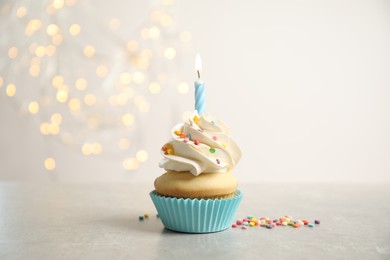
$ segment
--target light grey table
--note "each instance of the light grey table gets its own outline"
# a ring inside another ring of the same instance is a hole
[[[23,184],[1,183],[0,188],[0,259],[203,259],[390,259],[390,184],[257,184],[239,186],[245,196],[237,214],[237,218],[248,215],[276,217],[288,214],[298,218],[321,219],[321,225],[311,228],[278,227],[272,230],[256,227],[247,230],[231,229],[217,233],[196,235],[176,233],[164,229],[160,220],[155,217],[156,211],[148,195],[152,188],[152,184],[120,184],[116,185],[90,184],[69,185],[49,184]],[[140,222],[137,216],[149,213],[151,219]]]

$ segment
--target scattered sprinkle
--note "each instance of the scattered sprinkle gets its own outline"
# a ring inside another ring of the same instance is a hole
[[[180,133],[180,138],[185,138],[187,136],[183,133]]]
[[[186,136],[188,139],[191,139],[191,134],[188,133]]]
[[[166,151],[167,151],[167,147],[165,146],[164,145],[161,149],[161,150]]]
[[[174,133],[175,134],[179,136],[181,133],[181,131],[177,130],[175,130]]]
[[[142,221],[144,220],[144,216],[139,216],[139,220]]]
[[[216,159],[217,164],[220,164],[220,160],[218,159]]]
[[[215,142],[216,140],[217,142],[218,138],[217,136],[213,136],[212,138]]]
[[[215,148],[211,148],[209,149],[210,153],[215,153],[216,152]]]
[[[194,143],[195,145],[199,145],[200,144],[199,140],[195,140]]]
[[[256,227],[254,226],[264,227],[268,229],[272,229],[279,226],[290,226],[294,228],[298,228],[306,226],[311,228],[315,227],[315,225],[320,223],[320,221],[318,220],[314,220],[314,222],[310,222],[306,219],[301,219],[303,220],[298,219],[294,220],[295,219],[291,216],[287,215],[277,219],[272,219],[267,217],[263,217],[257,218],[252,215],[249,215],[245,218],[241,219],[237,219],[235,223],[232,224],[232,227],[240,227],[240,225],[242,229],[247,229],[250,227]]]
[[[149,214],[145,213],[144,216],[147,220],[149,218]]]
[[[189,138],[186,137],[182,140],[186,143],[189,142]]]
[[[211,124],[215,125],[215,121],[211,121]]]
[[[227,146],[227,144],[226,143],[222,143],[222,146],[226,148]]]
[[[200,122],[199,121],[199,117],[198,116],[194,116],[193,121],[196,123]]]

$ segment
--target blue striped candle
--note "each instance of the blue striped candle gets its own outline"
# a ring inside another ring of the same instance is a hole
[[[201,59],[199,54],[196,55],[195,64],[195,69],[197,73],[198,77],[198,79],[195,83],[195,108],[197,111],[199,115],[203,114],[205,110],[205,84],[200,79],[200,72],[202,68]]]
[[[199,80],[195,82],[195,108],[197,111],[199,115],[203,114],[205,110],[205,83]]]

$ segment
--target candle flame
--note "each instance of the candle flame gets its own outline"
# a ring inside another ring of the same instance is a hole
[[[201,58],[199,54],[196,55],[195,65],[195,69],[198,73],[199,72],[202,70]]]

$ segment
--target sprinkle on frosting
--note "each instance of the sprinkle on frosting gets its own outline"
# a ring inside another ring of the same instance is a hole
[[[203,173],[218,172],[226,172],[234,167],[241,157],[241,152],[239,148],[229,135],[228,129],[221,121],[217,120],[209,115],[199,115],[195,110],[191,117],[184,123],[176,125],[172,131],[172,138],[163,148],[161,152],[164,158],[160,163],[160,167],[166,170],[181,171],[188,171],[196,176]]]

